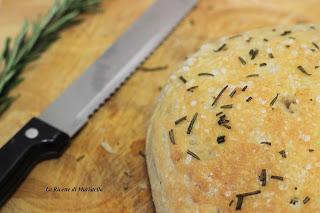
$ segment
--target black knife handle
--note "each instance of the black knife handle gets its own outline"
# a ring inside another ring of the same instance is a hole
[[[70,137],[66,134],[55,128],[36,118],[32,118],[29,122],[12,137],[0,150],[0,207],[4,205],[4,204],[15,191],[37,163],[44,160],[56,158],[60,156],[70,143]]]

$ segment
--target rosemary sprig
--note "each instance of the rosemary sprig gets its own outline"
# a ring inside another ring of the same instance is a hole
[[[12,43],[12,38],[8,37],[5,39],[2,51],[0,51],[0,114],[1,116],[17,97],[9,97],[8,93],[23,80],[20,76],[22,70],[31,62],[40,57],[41,53],[47,49],[58,37],[60,31],[66,27],[79,22],[79,15],[85,13],[98,11],[101,0],[56,0],[44,18],[39,17],[30,24],[27,20],[24,23],[21,30]]]

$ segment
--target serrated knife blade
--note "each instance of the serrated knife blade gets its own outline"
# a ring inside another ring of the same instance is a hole
[[[74,136],[87,121],[89,117],[126,79],[140,64],[163,40],[196,3],[198,0],[157,0],[131,27],[128,31],[124,34],[92,65],[75,81],[71,84],[63,94],[58,98],[41,114],[39,118],[33,118],[10,139],[0,150],[0,206],[2,206],[38,162],[45,160],[59,157],[70,143],[70,138]]]
[[[71,136],[75,134],[78,130],[87,121],[88,117],[105,99],[111,95],[114,91],[160,43],[193,6],[196,0],[158,0],[151,8],[104,54],[74,83],[46,110],[40,116],[41,119],[67,133]]]

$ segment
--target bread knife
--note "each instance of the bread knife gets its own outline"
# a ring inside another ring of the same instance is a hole
[[[85,125],[89,118],[112,94],[141,63],[165,38],[179,22],[192,8],[196,4],[197,0],[157,0],[130,28],[127,32],[120,37],[109,49],[76,80],[50,105],[43,111],[39,117],[34,117],[11,138],[0,150],[0,207],[4,204],[16,190],[29,173],[39,162],[60,157],[65,150],[69,145],[73,136]]]

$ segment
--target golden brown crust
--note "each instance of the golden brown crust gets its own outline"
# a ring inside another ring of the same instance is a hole
[[[237,208],[247,212],[316,212],[320,207],[320,191],[316,185],[320,174],[320,76],[320,25],[297,25],[288,27],[283,26],[276,29],[264,29],[248,32],[238,36],[223,38],[213,43],[205,45],[193,57],[189,58],[171,78],[163,90],[149,127],[147,141],[147,162],[155,205],[158,212],[234,212]],[[174,122],[187,115],[178,124]],[[242,194],[253,191],[253,195]]]

